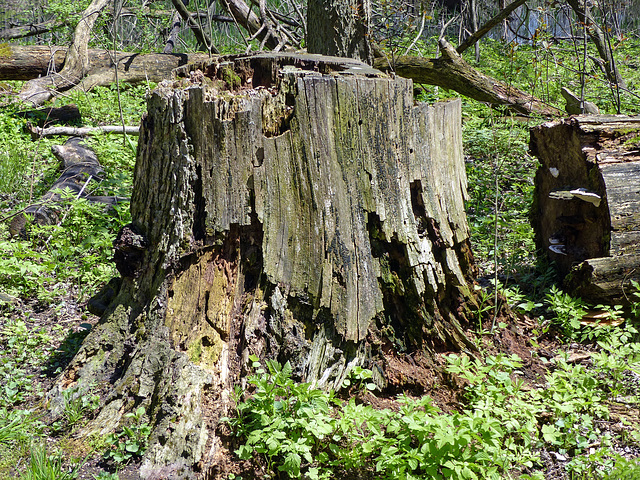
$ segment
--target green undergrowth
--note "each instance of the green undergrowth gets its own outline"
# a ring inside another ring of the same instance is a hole
[[[47,305],[67,294],[72,288],[79,300],[86,299],[101,285],[117,274],[111,261],[113,240],[118,230],[130,220],[128,197],[131,193],[136,138],[113,134],[88,137],[85,141],[95,152],[104,170],[102,178],[87,185],[87,194],[94,195],[117,196],[124,200],[113,208],[77,198],[68,192],[63,192],[63,201],[50,206],[56,210],[59,220],[55,225],[28,224],[26,238],[17,237],[9,238],[7,223],[24,208],[38,201],[60,174],[60,163],[51,152],[51,146],[63,144],[67,137],[41,138],[34,142],[25,130],[26,123],[42,121],[37,114],[24,114],[28,107],[12,104],[0,111],[0,179],[0,215],[7,221],[0,224],[0,292],[13,297],[32,300]],[[118,90],[114,87],[100,87],[89,93],[76,92],[59,101],[60,104],[76,103],[82,116],[78,126],[94,126],[102,124],[117,124],[138,125],[145,106],[145,93],[152,85],[121,88],[122,117],[118,105]]]
[[[35,299],[45,305],[68,294],[69,284],[76,289],[79,300],[85,299],[95,291],[96,287],[106,282],[116,274],[111,258],[113,254],[112,243],[116,233],[129,220],[128,203],[113,206],[108,213],[103,205],[76,198],[71,194],[62,191],[64,200],[59,206],[61,222],[54,225],[29,225],[27,239],[0,240],[0,287],[4,293],[16,297]]]
[[[43,426],[33,408],[25,407],[28,402],[40,398],[43,394],[34,372],[50,353],[52,337],[43,330],[30,329],[24,321],[11,319],[9,315],[5,314],[0,317],[0,478],[16,478],[13,467],[21,462],[22,458],[28,457],[31,441],[43,434]]]
[[[0,311],[0,479],[59,480],[78,478],[78,472],[87,457],[79,458],[65,450],[62,443],[58,444],[52,440],[62,435],[72,433],[77,426],[84,424],[96,409],[100,397],[89,392],[80,392],[72,386],[63,392],[64,405],[61,419],[49,425],[43,421],[44,410],[41,402],[45,399],[41,382],[47,374],[47,368],[50,358],[61,352],[60,342],[67,332],[61,324],[52,328],[39,327],[37,320],[29,317],[21,319],[10,311]]]
[[[61,418],[48,425],[42,421],[43,380],[59,373],[68,363],[91,328],[83,311],[77,314],[78,324],[57,323],[96,292],[100,286],[117,274],[112,261],[113,251],[112,242],[121,226],[130,221],[129,204],[137,138],[113,134],[87,137],[85,141],[95,152],[104,170],[102,178],[87,185],[89,195],[119,196],[124,200],[113,208],[79,199],[69,192],[62,191],[62,201],[53,205],[59,220],[56,224],[43,226],[28,222],[25,236],[9,236],[8,222],[25,207],[38,201],[60,174],[60,163],[51,152],[51,145],[62,145],[68,137],[39,138],[34,141],[25,129],[27,122],[36,123],[44,121],[30,107],[11,103],[0,109],[0,215],[4,220],[0,225],[0,479],[76,479],[85,456],[66,444],[76,428],[84,424],[97,408],[100,399],[92,392],[80,392],[70,388],[63,392],[64,408]],[[112,124],[138,125],[145,107],[146,86],[120,88],[122,116],[118,107],[118,92],[116,88],[98,88],[89,93],[77,92],[58,101],[59,105],[76,103],[82,118],[75,126],[92,126]],[[43,310],[50,319],[41,320]]]
[[[524,382],[523,361],[515,355],[489,355],[482,359],[452,354],[445,357],[448,373],[461,379],[465,384],[463,401],[458,409],[443,412],[428,396],[414,398],[402,395],[397,398],[397,409],[376,409],[353,398],[347,401],[307,384],[295,383],[291,378],[291,366],[269,361],[263,366],[252,357],[255,374],[249,378],[250,389],[237,392],[237,416],[227,420],[240,441],[235,454],[246,461],[259,455],[273,478],[352,478],[356,474],[370,478],[395,479],[544,479],[543,452],[552,452],[565,460],[565,470],[573,479],[605,479],[627,462],[613,448],[621,443],[640,445],[638,425],[633,419],[619,420],[624,426],[618,435],[604,428],[611,419],[610,405],[624,398],[627,403],[640,406],[638,384],[622,382],[623,375],[640,375],[640,343],[631,340],[636,331],[617,329],[599,343],[600,349],[592,353],[593,368],[571,362],[567,355],[557,355],[540,383]]]

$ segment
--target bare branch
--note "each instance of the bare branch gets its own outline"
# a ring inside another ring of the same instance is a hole
[[[0,39],[4,39],[6,40],[23,38],[56,31],[70,24],[65,21],[60,22],[53,19],[51,20],[37,24],[18,25],[0,31]]]
[[[492,29],[509,16],[515,9],[524,4],[527,0],[515,0],[487,22],[479,29],[470,36],[456,48],[457,53],[461,54],[470,47],[472,46]]]
[[[264,29],[264,25],[260,18],[259,18],[243,0],[220,0],[227,8],[232,15],[237,21],[241,25],[252,35],[258,33],[258,37],[263,41],[266,36],[266,44],[269,48],[274,49],[280,44],[279,39],[273,36],[270,36],[268,31]]]
[[[63,69],[59,74],[53,74],[46,77],[26,82],[19,96],[24,100],[39,106],[56,95],[56,90],[62,90],[67,89],[78,83],[88,69],[89,64],[88,53],[88,41],[95,22],[100,13],[110,0],[93,0],[84,12],[74,32],[73,42],[67,52]]]
[[[209,52],[217,54],[218,50],[213,46],[212,41],[206,33],[201,29],[199,24],[195,20],[185,6],[182,0],[172,0],[172,3],[184,21],[187,23],[194,33],[198,42],[205,46]]]
[[[82,127],[62,127],[64,126],[42,128],[34,126],[29,127],[31,133],[39,137],[59,135],[79,137],[104,133],[125,133],[129,135],[138,136],[139,134],[139,126],[124,126],[119,125],[115,126]]]
[[[172,26],[163,50],[163,54],[172,53],[176,43],[181,27],[181,19],[180,15],[177,11],[172,18]]]

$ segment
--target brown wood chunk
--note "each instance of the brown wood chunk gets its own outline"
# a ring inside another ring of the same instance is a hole
[[[562,275],[567,275],[565,285],[575,294],[594,302],[625,302],[625,290],[629,290],[630,280],[640,280],[640,163],[640,117],[605,115],[585,115],[543,124],[531,130],[531,150],[542,162],[535,179],[536,193],[531,217],[538,245],[559,268]]]

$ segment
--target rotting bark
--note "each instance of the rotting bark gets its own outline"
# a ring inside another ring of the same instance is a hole
[[[353,366],[362,365],[375,371],[377,382],[384,387],[385,353],[475,348],[464,334],[469,307],[474,301],[467,282],[474,269],[464,208],[466,181],[462,152],[460,101],[414,105],[411,80],[388,77],[358,61],[311,55],[264,54],[182,69],[183,79],[161,83],[148,99],[148,113],[142,125],[131,206],[133,223],[122,231],[116,243],[117,267],[125,278],[116,297],[48,396],[54,417],[62,408],[61,390],[74,385],[80,393],[97,384],[103,388],[100,415],[83,431],[107,433],[121,424],[125,412],[144,405],[154,433],[140,473],[145,478],[186,478],[195,467],[213,472],[221,445],[215,431],[220,416],[225,415],[231,390],[245,377],[248,355],[291,362],[296,378],[327,388],[338,388]]]
[[[536,191],[532,217],[538,246],[544,249],[565,278],[565,286],[574,294],[594,303],[627,303],[625,299],[631,280],[640,280],[640,258],[637,253],[640,242],[640,117],[604,115],[584,115],[544,124],[531,130],[531,150],[542,162],[535,179]]]

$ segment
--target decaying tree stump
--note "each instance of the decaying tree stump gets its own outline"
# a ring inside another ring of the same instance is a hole
[[[640,280],[640,117],[601,115],[583,115],[541,125],[531,130],[531,150],[539,158],[541,165],[536,175],[536,201],[532,217],[538,246],[545,249],[564,275],[566,287],[576,295],[593,302],[624,303],[631,280]]]
[[[167,478],[215,463],[221,445],[215,431],[219,416],[225,414],[231,389],[247,374],[245,366],[249,355],[291,362],[296,378],[336,389],[355,364],[371,368],[384,386],[385,352],[474,348],[464,334],[468,302],[474,303],[467,282],[473,268],[463,201],[467,191],[462,151],[459,100],[432,106],[414,103],[411,80],[387,76],[357,61],[310,55],[262,54],[184,69],[182,78],[160,84],[148,100],[148,112],[142,124],[131,205],[133,222],[116,239],[118,267],[125,277],[118,294],[50,395],[54,412],[61,407],[61,390],[75,385],[80,393],[95,384],[103,387],[101,412],[86,430],[111,431],[122,422],[124,413],[143,404],[154,430],[142,469],[143,478]]]

